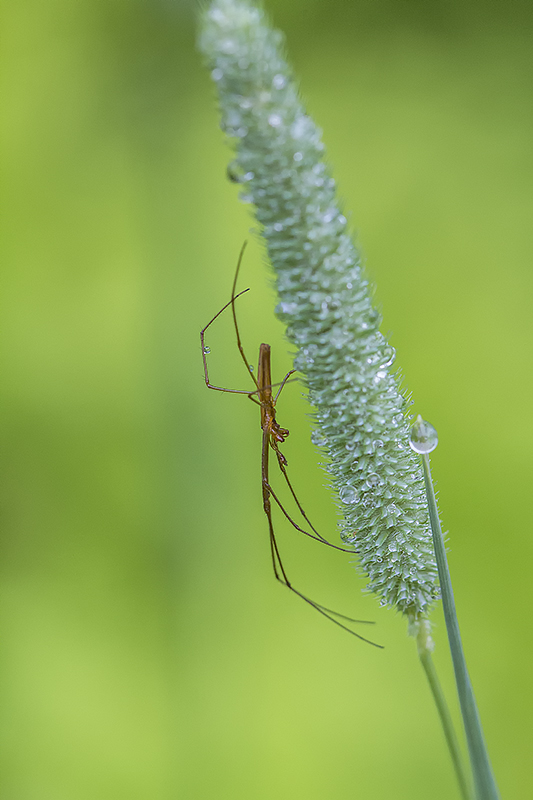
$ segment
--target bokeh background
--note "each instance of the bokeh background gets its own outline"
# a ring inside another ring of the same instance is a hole
[[[205,390],[198,331],[227,300],[239,247],[250,238],[241,280],[253,290],[239,302],[243,337],[253,362],[261,340],[272,343],[275,375],[282,376],[290,363],[263,253],[250,216],[224,175],[229,153],[218,126],[213,89],[194,46],[196,5],[186,0],[5,0],[3,12],[2,361],[2,797],[6,800],[143,800],[385,798],[452,798],[458,796],[438,722],[404,621],[361,592],[364,582],[346,556],[299,538],[278,519],[277,526],[288,572],[298,586],[323,603],[377,622],[374,637],[387,647],[381,652],[344,635],[274,583],[260,495],[258,411],[244,398]],[[533,234],[533,15],[530,3],[451,0],[267,0],[276,24],[281,27],[309,110],[323,128],[328,153],[358,241],[416,410],[438,427],[441,443],[433,458],[464,641],[496,774],[505,800],[531,797],[531,624],[533,429]],[[301,501],[320,529],[336,539],[336,515],[309,436],[308,407],[294,383],[279,400],[279,420],[292,430],[285,450]],[[246,387],[227,314],[210,330],[210,367],[216,383]],[[449,692],[453,691],[442,617],[435,611],[438,665]]]

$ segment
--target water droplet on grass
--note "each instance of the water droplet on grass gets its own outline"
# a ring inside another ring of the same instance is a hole
[[[386,346],[383,351],[383,356],[380,365],[381,369],[390,366],[394,363],[396,357],[396,353],[395,349],[391,346]]]
[[[356,490],[353,486],[349,485],[344,485],[339,491],[339,496],[342,502],[346,504],[353,504],[357,502],[359,498],[359,496]]]
[[[280,126],[282,122],[282,117],[278,114],[274,113],[269,115],[268,120],[268,124],[272,127],[276,128]]]
[[[329,443],[326,437],[320,430],[313,430],[311,434],[311,440],[316,446],[321,447],[325,446]]]
[[[438,435],[436,429],[419,415],[411,429],[409,440],[410,447],[416,452],[420,454],[427,454],[433,451],[438,446]]]

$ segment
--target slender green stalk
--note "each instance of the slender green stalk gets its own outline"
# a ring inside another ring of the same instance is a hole
[[[485,742],[475,699],[465,660],[457,617],[451,581],[432,480],[428,453],[421,454],[432,532],[443,602],[443,606],[461,711],[464,725],[477,800],[499,800],[499,794],[494,778]]]
[[[459,744],[453,723],[431,654],[433,649],[433,642],[430,635],[430,624],[428,620],[422,620],[419,624],[419,631],[417,637],[418,654],[427,679],[439,716],[452,761],[461,794],[462,800],[473,800],[473,795],[470,786],[470,780],[465,768]]]

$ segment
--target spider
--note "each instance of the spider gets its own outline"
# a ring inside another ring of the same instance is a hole
[[[294,369],[290,370],[279,384],[273,384],[271,376],[271,346],[265,343],[260,344],[257,377],[253,372],[242,345],[236,314],[235,303],[238,298],[250,290],[246,289],[236,294],[237,281],[246,245],[246,241],[240,251],[232,287],[231,298],[212,318],[200,332],[205,381],[207,388],[222,392],[244,394],[260,407],[262,436],[261,459],[262,494],[263,506],[268,522],[270,546],[273,570],[276,580],[333,623],[360,639],[377,647],[382,647],[360,635],[341,621],[364,624],[374,624],[366,620],[356,620],[332,610],[314,601],[295,588],[289,579],[282,561],[274,529],[271,498],[293,527],[299,532],[336,550],[353,553],[353,550],[332,544],[319,533],[309,520],[297,496],[287,473],[287,460],[279,447],[289,435],[289,430],[281,426],[276,419],[276,405],[283,389],[294,373]],[[232,389],[216,386],[210,382],[206,355],[210,352],[205,343],[205,333],[215,320],[231,305],[238,349],[255,387],[252,391],[245,389]],[[271,451],[275,454],[279,468],[301,515],[309,527],[310,531],[303,528],[294,521],[283,505],[272,487],[269,477],[269,455]]]

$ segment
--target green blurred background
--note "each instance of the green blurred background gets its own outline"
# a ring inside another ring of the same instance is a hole
[[[224,175],[229,153],[219,130],[212,86],[194,47],[195,4],[184,0],[21,0],[3,3],[2,372],[2,790],[4,800],[338,799],[407,800],[458,796],[440,731],[404,621],[361,592],[364,582],[343,555],[300,540],[278,519],[278,530],[288,572],[300,588],[328,605],[377,621],[374,637],[387,647],[381,652],[345,636],[279,587],[272,577],[260,494],[258,413],[245,398],[206,391],[197,332],[227,300],[238,251],[253,222]],[[531,501],[533,426],[532,214],[533,206],[533,14],[530,3],[402,0],[269,0],[268,8],[283,31],[310,112],[322,127],[331,162],[362,250],[415,407],[438,428],[441,443],[433,458],[464,641],[495,770],[505,800],[531,797]],[[285,449],[301,500],[320,529],[335,538],[336,517],[309,436],[308,408],[293,384],[279,402],[279,420],[292,430]],[[253,235],[241,280],[253,289],[240,303],[243,337],[253,362],[260,341],[272,343],[275,375],[281,376],[290,364],[261,246]],[[247,386],[227,315],[210,332],[212,378],[229,386]],[[453,691],[442,618],[436,611],[437,660],[445,682]]]

